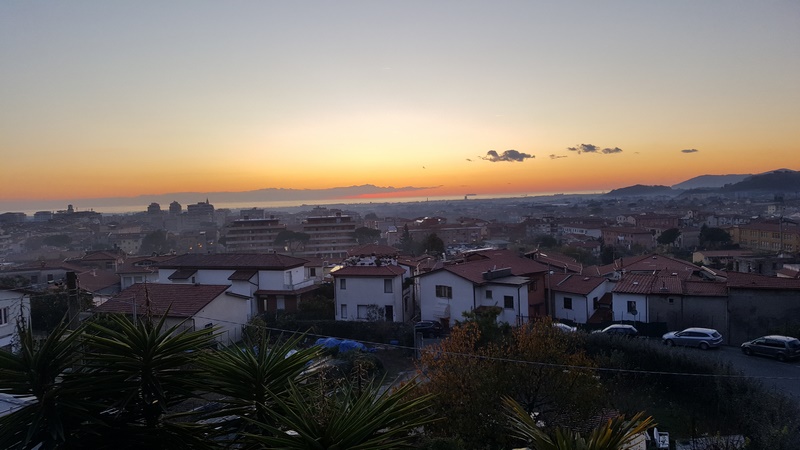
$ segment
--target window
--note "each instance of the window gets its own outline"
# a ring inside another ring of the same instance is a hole
[[[343,278],[341,279],[339,284],[340,290],[346,290],[346,280],[347,279]]]
[[[487,290],[486,289],[485,294],[486,299],[492,299],[493,294],[491,290]]]
[[[393,286],[392,279],[384,279],[384,293],[392,293],[393,291]]]
[[[5,308],[0,308],[0,326],[9,324],[9,307],[3,307]]]
[[[513,309],[514,307],[514,300],[513,296],[504,296],[504,308],[507,309]]]
[[[315,277],[316,275],[316,268],[309,268],[309,274],[311,277]]]
[[[54,278],[53,274],[48,274],[47,276],[47,280],[48,282],[52,282],[54,279]]]
[[[346,319],[347,317],[347,306],[346,304],[342,304],[341,307],[340,315],[341,319]]]
[[[563,302],[563,308],[566,309],[572,309],[572,298],[570,297],[564,297]]]
[[[369,310],[368,305],[357,305],[357,319],[359,319],[364,320],[368,318],[369,314]]]
[[[631,314],[637,314],[636,301],[628,301],[627,304],[627,312]]]
[[[593,299],[593,309],[597,310],[598,308],[599,310],[599,301],[598,297],[595,296]]]
[[[452,287],[443,285],[436,285],[435,290],[436,288],[436,297],[442,298],[446,298],[451,299],[452,297]]]

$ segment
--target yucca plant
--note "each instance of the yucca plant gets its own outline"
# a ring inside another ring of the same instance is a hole
[[[175,448],[179,446],[203,446],[204,441],[198,427],[187,423],[172,423],[164,419],[171,408],[188,399],[196,396],[203,383],[196,363],[203,350],[211,346],[214,341],[213,330],[184,330],[182,324],[167,326],[165,315],[156,320],[147,318],[134,322],[126,316],[111,316],[107,324],[89,323],[83,341],[83,358],[80,379],[73,379],[70,385],[89,393],[96,402],[103,404],[105,408],[94,420],[97,425],[85,439],[97,446],[110,442],[117,442],[116,446],[139,448]]]
[[[415,382],[410,382],[393,389],[385,389],[375,382],[366,389],[357,389],[347,383],[335,391],[323,391],[331,386],[322,382],[310,387],[291,384],[286,397],[275,397],[274,401],[279,407],[275,424],[255,423],[262,433],[245,435],[246,440],[265,448],[277,448],[289,450],[380,450],[412,448],[417,433],[434,419],[428,408],[431,397],[427,395],[414,397]]]
[[[219,400],[220,408],[210,413],[205,414],[205,418],[226,418],[229,425],[240,431],[253,428],[247,420],[251,419],[259,423],[273,424],[276,405],[273,398],[284,396],[292,383],[305,383],[313,371],[310,365],[321,356],[321,348],[316,346],[297,350],[303,339],[302,335],[291,336],[284,340],[278,339],[273,342],[268,335],[263,335],[253,341],[247,342],[240,346],[233,346],[212,353],[202,360],[201,364],[206,391],[222,396]],[[222,433],[228,432],[223,426]]]
[[[652,417],[643,418],[643,413],[638,413],[628,420],[623,416],[619,416],[594,429],[587,437],[563,428],[557,428],[548,433],[541,428],[535,419],[515,401],[508,397],[504,397],[503,402],[509,421],[509,427],[513,436],[527,442],[534,450],[625,450],[636,436],[655,426]]]
[[[0,351],[0,392],[30,399],[30,403],[13,413],[0,418],[0,448],[7,449],[17,448],[24,449],[39,446],[43,448],[54,448],[66,443],[88,414],[88,400],[78,391],[72,390],[64,380],[65,373],[76,365],[79,358],[77,344],[83,330],[70,331],[65,323],[60,324],[42,341],[35,340],[29,326],[23,322],[18,322],[17,329],[20,340],[20,351],[15,354]]]

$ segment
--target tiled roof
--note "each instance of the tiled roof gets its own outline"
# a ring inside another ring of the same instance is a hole
[[[456,264],[446,265],[438,270],[445,270],[464,278],[476,284],[482,284],[486,282],[483,276],[484,273],[494,270],[506,268],[510,269],[512,275],[519,276],[527,276],[539,273],[547,272],[547,266],[527,258],[519,257],[513,252],[506,250],[494,250],[481,252],[479,253],[487,258]]]
[[[157,271],[157,265],[176,257],[173,255],[165,255],[163,256],[147,256],[131,257],[127,258],[123,264],[117,267],[117,273],[125,274],[130,273],[140,273],[153,272]],[[150,262],[150,265],[142,265],[143,262]]]
[[[682,278],[687,278],[700,269],[698,266],[685,261],[679,260],[662,255],[653,254],[634,257],[629,257],[618,259],[615,263],[617,269],[627,272],[643,272],[660,273],[667,276],[674,274]]]
[[[553,291],[570,293],[583,295],[587,295],[607,280],[602,277],[592,277],[573,274],[555,274],[551,276],[550,282]]]
[[[79,288],[89,292],[96,292],[115,285],[119,286],[120,282],[120,276],[112,272],[104,270],[85,270],[77,274]],[[114,291],[119,289],[118,286]]]
[[[198,271],[195,269],[178,269],[167,278],[173,280],[184,280],[189,278]]]
[[[617,293],[640,294],[662,294],[666,295],[673,294],[679,295],[682,294],[681,278],[670,276],[666,277],[662,276],[642,274],[625,274],[615,285],[612,292]]]
[[[406,271],[401,267],[393,265],[385,265],[381,266],[346,266],[331,273],[332,276],[337,277],[345,276],[352,277],[395,277],[403,274]]]
[[[224,269],[283,270],[303,266],[307,260],[287,255],[273,253],[257,254],[244,254],[227,253],[223,254],[184,254],[159,264],[160,268]]]
[[[253,294],[257,296],[278,295],[298,295],[313,291],[320,287],[317,285],[310,285],[305,287],[293,290],[258,290]]]
[[[556,268],[576,273],[580,273],[582,270],[582,265],[575,260],[575,259],[562,254],[548,251],[544,252],[540,250],[536,250],[531,252],[526,253],[526,257],[552,268]]]
[[[706,281],[700,281],[686,280],[684,283],[684,291],[685,295],[702,296],[728,296],[728,291],[726,283],[722,282]]]
[[[782,268],[776,272],[779,277],[786,278],[800,278],[800,271],[795,270],[787,268]]]
[[[156,315],[161,315],[168,311],[170,317],[190,317],[196,314],[212,301],[224,293],[229,286],[225,285],[159,284],[138,283],[124,290],[93,310],[99,313],[123,313],[132,314],[135,309],[137,315],[143,315],[147,311],[149,299],[149,310]]]
[[[727,284],[729,288],[752,289],[766,289],[789,290],[800,290],[800,279],[788,278],[770,277],[761,275],[735,272],[732,271],[727,273]]]
[[[228,280],[235,281],[247,281],[249,280],[258,273],[257,270],[236,270],[233,274],[228,277]]]

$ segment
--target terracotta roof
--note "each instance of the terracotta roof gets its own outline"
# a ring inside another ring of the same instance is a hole
[[[680,260],[657,254],[652,254],[635,257],[628,257],[619,259],[615,261],[616,270],[623,270],[626,272],[645,272],[658,273],[665,275],[677,274],[680,278],[687,278],[692,275],[695,271],[699,271],[700,267],[685,261]]]
[[[257,274],[257,270],[236,270],[233,274],[228,277],[228,280],[235,281],[247,281]]]
[[[726,283],[722,282],[706,281],[700,281],[686,280],[684,283],[684,291],[685,295],[704,296],[728,296],[728,291]]]
[[[178,269],[167,278],[173,280],[184,280],[189,278],[198,271],[195,269]]]
[[[395,277],[404,274],[405,270],[401,267],[393,265],[386,265],[382,266],[346,266],[330,273],[332,276],[337,277],[345,276],[352,277]]]
[[[159,264],[160,268],[224,269],[283,270],[303,266],[308,260],[291,256],[273,253],[257,254],[244,254],[226,253],[224,254],[187,254],[181,255]]]
[[[298,295],[313,291],[320,287],[317,285],[310,285],[305,287],[293,290],[258,290],[253,294],[257,296],[276,295]]]
[[[394,247],[386,245],[369,244],[350,249],[347,253],[348,256],[368,256],[372,255],[381,256],[395,256],[399,254],[399,250]]]
[[[132,314],[135,307],[136,315],[143,315],[147,309],[147,300],[149,299],[150,312],[159,316],[169,310],[169,317],[190,317],[196,314],[212,301],[224,293],[230,287],[226,285],[160,284],[138,283],[124,290],[93,310],[98,313],[121,313]]]
[[[77,274],[79,288],[91,292],[97,292],[103,289],[116,285],[118,291],[120,283],[120,276],[112,272],[104,270],[85,270]]]
[[[123,264],[117,267],[117,273],[140,273],[153,272],[157,271],[157,265],[176,257],[173,255],[165,255],[163,256],[147,256],[131,257],[127,258]],[[141,265],[149,261],[150,265]]]
[[[799,271],[784,267],[776,272],[776,273],[779,277],[786,278],[800,278],[800,271]]]
[[[665,295],[674,294],[679,295],[683,292],[680,278],[671,276],[666,277],[662,276],[642,274],[625,274],[615,285],[612,292],[617,293],[640,294],[661,294]]]
[[[752,289],[765,289],[788,290],[800,290],[800,279],[772,277],[754,274],[734,272],[732,271],[727,273],[727,284],[729,288]]]
[[[575,274],[555,274],[551,276],[550,282],[553,291],[572,293],[576,294],[587,295],[607,280],[602,277],[592,277]]]
[[[581,273],[582,269],[582,264],[578,263],[575,259],[559,253],[547,251],[536,250],[531,252],[526,253],[525,256],[538,262],[546,265],[552,268],[556,268],[576,273]]]

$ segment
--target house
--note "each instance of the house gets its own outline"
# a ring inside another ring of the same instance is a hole
[[[411,276],[409,269],[397,263],[398,250],[394,247],[372,244],[368,244],[348,250],[344,266],[331,272],[334,282],[334,294],[336,302],[336,320],[384,320],[392,322],[405,322],[411,320],[414,314],[411,284],[406,282]]]
[[[228,285],[228,294],[234,294],[248,300],[251,306],[251,315],[267,313],[275,314],[281,311],[291,312],[297,311],[299,302],[311,296],[317,288],[313,279],[308,278],[305,267],[306,259],[274,253],[268,254],[241,254],[226,253],[222,254],[184,254],[158,263],[158,284],[167,284]]]
[[[547,266],[527,258],[523,258],[508,250],[484,250],[466,254],[463,259],[434,270],[417,275],[420,295],[419,299],[421,319],[440,321],[448,325],[452,325],[463,317],[463,313],[473,311],[479,308],[496,306],[502,309],[497,321],[518,325],[525,323],[534,317],[546,314],[545,277]]]
[[[117,267],[117,273],[120,278],[120,283],[121,289],[125,289],[136,283],[154,283],[158,282],[158,264],[166,261],[175,257],[175,255],[166,255],[164,256],[150,256],[128,257],[122,264]]]
[[[800,279],[792,278],[772,277],[754,274],[734,272],[727,272],[727,278],[729,321],[727,329],[723,334],[731,344],[737,344],[769,333],[785,334],[790,332],[779,330],[795,329],[800,322]]]
[[[336,302],[336,320],[384,320],[392,322],[404,322],[410,320],[413,314],[413,305],[411,298],[410,289],[405,288],[403,281],[407,271],[397,264],[374,266],[345,266],[331,273],[334,281],[334,294]]]
[[[595,313],[602,308],[600,301],[610,288],[611,284],[605,277],[587,276],[569,273],[557,273],[550,275],[551,293],[553,299],[554,311],[553,318],[559,320],[567,320],[575,323],[586,324]]]
[[[0,292],[0,351],[13,351],[17,349],[19,344],[19,338],[17,326],[17,321],[20,320],[27,324],[30,322],[30,294],[27,290],[13,289],[2,289]]]
[[[117,313],[140,317],[150,314],[155,317],[167,316],[165,323],[168,327],[180,324],[181,329],[197,330],[215,327],[217,331],[216,341],[227,346],[241,340],[243,327],[250,318],[250,305],[248,299],[229,291],[231,285],[158,284],[137,283],[114,296],[104,303],[94,309],[94,313]]]

